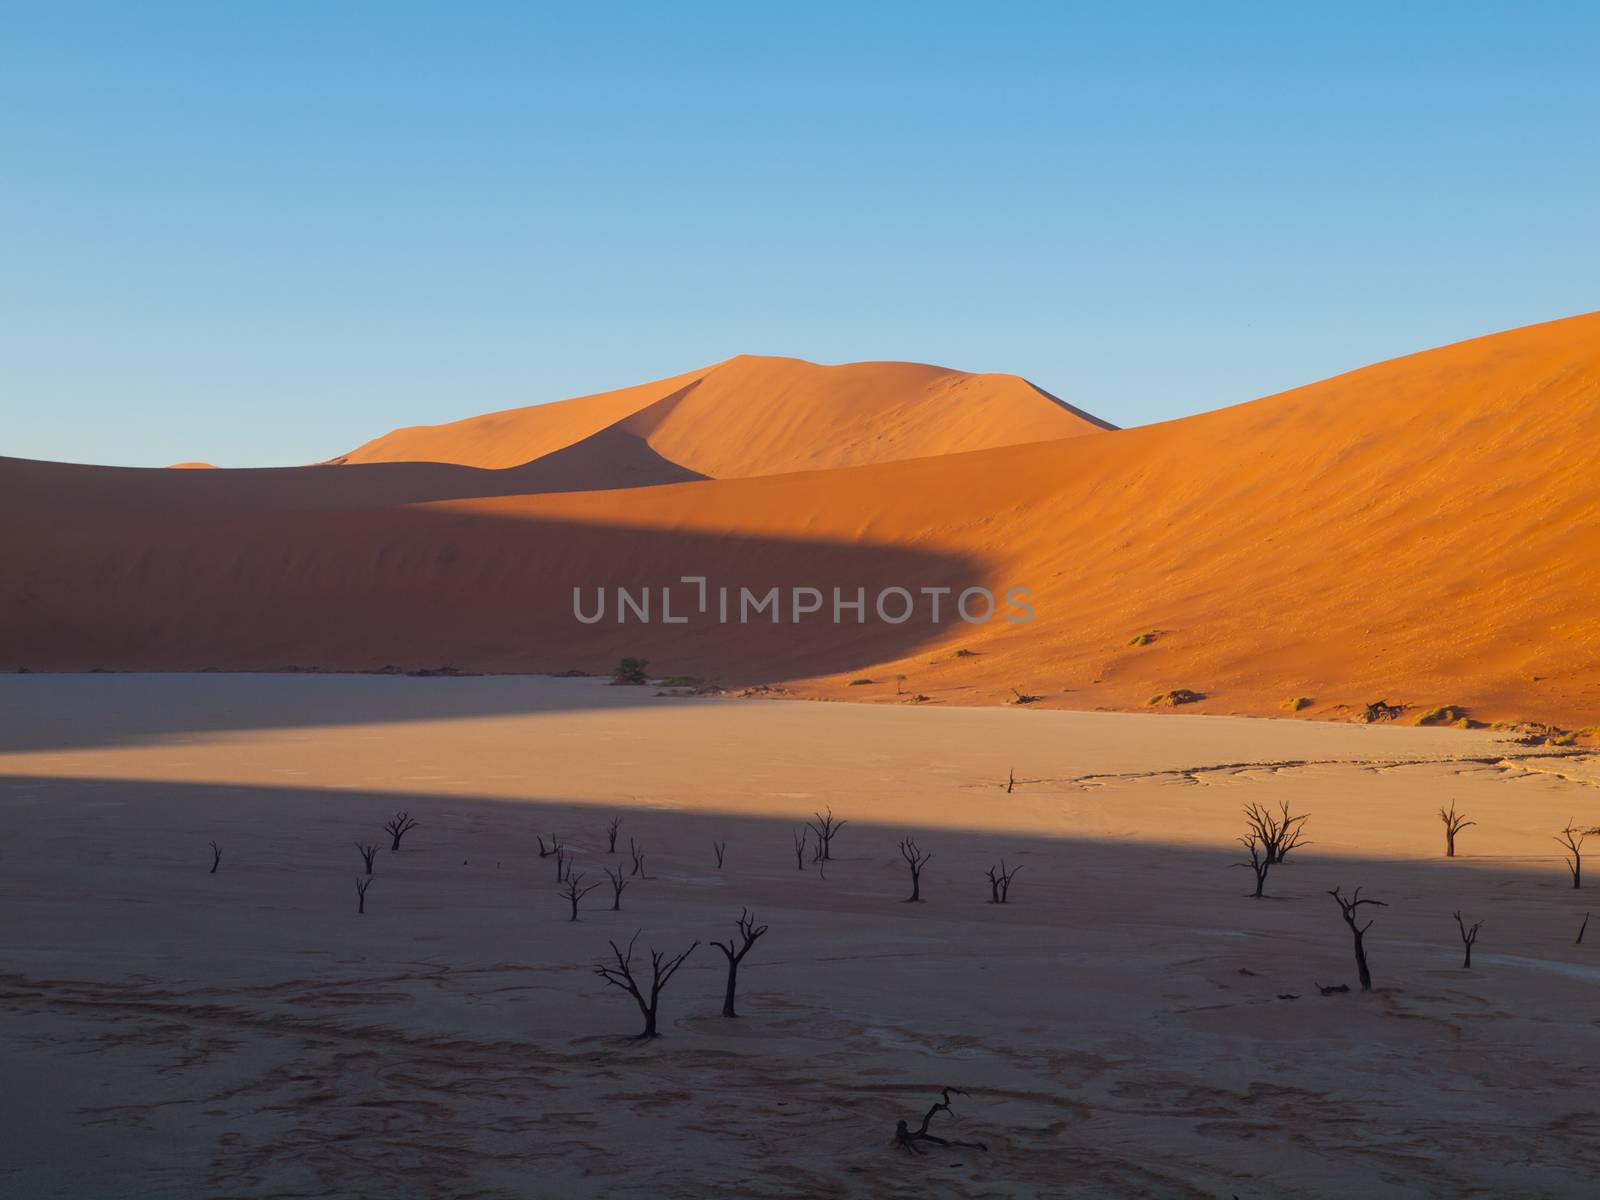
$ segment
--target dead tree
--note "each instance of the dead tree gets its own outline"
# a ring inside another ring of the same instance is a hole
[[[1446,845],[1445,856],[1450,857],[1455,857],[1455,842],[1457,834],[1463,829],[1476,824],[1476,822],[1465,819],[1465,814],[1457,814],[1453,800],[1449,809],[1439,808],[1439,815],[1445,827]]]
[[[931,1121],[940,1111],[951,1112],[951,1095],[967,1095],[962,1090],[947,1087],[942,1089],[942,1099],[931,1106],[917,1130],[912,1131],[904,1119],[898,1120],[895,1135],[896,1144],[913,1153],[924,1153],[918,1143],[927,1142],[946,1147],[959,1147],[976,1149],[987,1152],[988,1148],[985,1143],[952,1140],[936,1136],[928,1132]]]
[[[611,882],[614,892],[613,911],[621,911],[620,898],[628,883],[627,879],[620,870],[613,871],[609,868],[605,868],[605,872]]]
[[[1249,859],[1232,865],[1250,868],[1255,876],[1254,898],[1262,898],[1267,877],[1273,865],[1284,863],[1289,853],[1303,842],[1304,824],[1309,814],[1292,815],[1288,802],[1284,800],[1276,813],[1254,801],[1243,809],[1247,824],[1247,834],[1237,839],[1246,850]]]
[[[1569,819],[1569,825],[1554,838],[1570,853],[1570,857],[1564,855],[1563,860],[1571,875],[1573,889],[1581,889],[1581,877],[1582,847],[1588,834],[1595,831],[1575,827]]]
[[[585,887],[582,882],[585,876],[581,873],[574,873],[569,870],[565,881],[566,887],[559,893],[570,902],[571,910],[569,921],[574,922],[578,920],[579,903],[583,897],[600,886],[599,882]]]
[[[1465,950],[1463,969],[1471,969],[1472,948],[1476,941],[1482,923],[1478,922],[1469,928],[1465,925],[1464,920],[1460,911],[1453,912]]]
[[[797,861],[797,869],[802,871],[806,870],[805,861],[805,851],[809,840],[806,828],[793,832],[792,839]]]
[[[553,834],[548,848],[541,834],[535,836],[539,844],[539,857],[544,858],[560,854],[562,845]]]
[[[208,843],[213,855],[213,860],[208,874],[213,874],[217,873],[222,855],[218,843],[213,840]]]
[[[819,844],[818,861],[831,859],[831,840],[847,822],[835,819],[830,806],[826,814],[814,813],[816,823],[808,823],[808,827],[816,833]]]
[[[401,811],[384,825],[384,830],[392,836],[391,851],[399,851],[403,835],[419,825],[406,811]]]
[[[372,876],[356,877],[356,889],[358,893],[358,914],[365,914],[365,898],[373,878]]]
[[[662,952],[651,949],[651,978],[647,1000],[639,982],[634,977],[631,967],[634,946],[639,934],[637,930],[624,952],[613,940],[609,943],[616,961],[616,966],[603,962],[596,965],[595,972],[609,984],[625,991],[634,998],[645,1020],[644,1030],[637,1037],[644,1039],[658,1036],[658,1007],[660,993],[699,943],[695,941],[684,953],[667,960]]]
[[[1015,773],[1014,767],[1009,769],[1006,790],[1007,794],[1012,794],[1015,784]]]
[[[1013,878],[1022,868],[1020,867],[1008,870],[1002,858],[998,868],[991,866],[988,871],[987,876],[991,884],[991,903],[1003,904],[1007,903],[1009,887]]]
[[[1343,919],[1351,931],[1361,987],[1363,991],[1371,990],[1371,979],[1368,962],[1364,948],[1364,935],[1373,923],[1369,920],[1365,925],[1357,925],[1357,910],[1363,905],[1387,907],[1385,902],[1361,898],[1359,886],[1348,900],[1341,895],[1341,890],[1337,887],[1327,893],[1334,898],[1340,907]]]
[[[374,862],[378,847],[374,845],[357,842],[355,844],[363,860],[366,874],[370,876],[374,873]]]
[[[718,871],[723,869],[726,846],[726,842],[718,842],[714,841],[713,846]]]
[[[899,842],[899,849],[911,872],[912,886],[912,893],[904,902],[921,902],[920,891],[920,873],[931,857],[931,853],[921,852],[915,840],[909,838]]]
[[[726,1018],[734,1018],[738,1015],[735,1009],[735,999],[737,974],[740,963],[758,939],[768,931],[768,925],[756,925],[754,916],[742,908],[737,923],[740,943],[736,946],[732,938],[726,943],[712,940],[711,944],[723,952],[729,962],[722,1016]]]
[[[558,882],[564,881],[570,873],[564,846],[557,846],[555,851],[556,877]]]
[[[616,843],[620,826],[620,817],[613,817],[607,826],[608,854],[616,854]]]
[[[649,878],[646,872],[644,862],[644,854],[642,848],[635,843],[634,839],[630,837],[629,846],[632,863],[632,869],[630,874],[645,880]]]
[[[1575,942],[1575,944],[1582,944],[1590,914],[1586,912]]]
[[[1254,898],[1262,898],[1264,894],[1264,885],[1270,871],[1271,861],[1257,833],[1253,831],[1248,835],[1237,839],[1245,848],[1249,856],[1247,860],[1230,864],[1234,867],[1245,867],[1251,869],[1255,878]]]

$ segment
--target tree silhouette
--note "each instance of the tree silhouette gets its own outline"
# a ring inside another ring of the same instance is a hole
[[[687,950],[673,958],[667,960],[662,953],[651,948],[651,977],[647,1000],[644,992],[633,974],[631,965],[634,947],[640,931],[636,931],[624,952],[613,940],[609,942],[616,962],[615,966],[602,962],[596,965],[595,972],[609,984],[625,991],[633,997],[645,1020],[644,1030],[637,1037],[643,1039],[659,1036],[658,1025],[658,1010],[660,993],[699,943],[695,941]]]
[[[608,854],[616,854],[616,843],[620,826],[620,817],[613,817],[607,825]]]
[[[721,842],[713,841],[713,848],[715,856],[717,868],[719,871],[723,868],[726,845],[725,841]]]
[[[584,874],[580,873],[574,873],[569,870],[565,883],[565,888],[560,890],[560,894],[570,902],[571,910],[569,921],[574,922],[578,920],[579,903],[583,897],[600,886],[599,882],[583,887]]]
[[[412,818],[408,812],[400,811],[382,827],[392,837],[391,851],[399,851],[403,836],[409,831],[417,827],[419,823]]]
[[[1461,913],[1458,909],[1453,915],[1458,927],[1465,951],[1463,969],[1471,968],[1472,949],[1477,939],[1482,922],[1474,923],[1469,929],[1465,924]]]
[[[712,940],[711,944],[723,952],[727,959],[728,969],[722,1016],[726,1018],[736,1018],[735,999],[737,976],[739,965],[758,939],[768,931],[768,925],[756,925],[754,916],[742,908],[737,923],[739,942],[737,946],[731,937],[727,943]]]
[[[1343,919],[1351,931],[1361,987],[1363,991],[1370,991],[1372,984],[1368,962],[1364,948],[1364,934],[1372,926],[1370,920],[1364,925],[1357,925],[1357,911],[1361,905],[1387,906],[1384,902],[1361,898],[1359,886],[1348,900],[1341,895],[1340,888],[1336,887],[1327,893],[1336,900],[1340,908]]]
[[[991,866],[986,874],[991,884],[991,903],[1004,904],[1008,902],[1008,893],[1013,876],[1021,870],[1022,866],[1008,870],[1003,858],[998,867]]]
[[[1570,857],[1564,855],[1563,860],[1571,875],[1573,889],[1581,888],[1582,847],[1587,836],[1595,831],[1591,829],[1582,829],[1575,827],[1569,818],[1568,827],[1562,830],[1554,839],[1570,852]]]
[[[356,887],[358,894],[358,914],[365,914],[365,898],[369,887],[374,877],[368,876],[356,878]]]
[[[817,835],[819,847],[818,860],[831,860],[831,840],[848,821],[835,819],[830,806],[826,814],[814,813],[816,823],[807,822],[808,827]]]
[[[614,892],[614,901],[612,911],[621,911],[620,898],[628,882],[627,878],[622,875],[621,870],[613,871],[609,868],[605,868],[605,872],[612,884]]]
[[[940,1111],[951,1112],[951,1095],[967,1095],[959,1089],[946,1087],[942,1089],[942,1100],[934,1103],[924,1116],[918,1130],[910,1130],[905,1120],[898,1120],[895,1134],[896,1144],[909,1151],[923,1154],[919,1142],[929,1142],[940,1146],[969,1148],[988,1151],[986,1143],[951,1140],[936,1136],[928,1132],[931,1121]]]
[[[899,842],[899,849],[911,872],[912,884],[912,893],[904,902],[922,902],[920,895],[920,876],[923,868],[931,857],[931,853],[921,852],[914,839],[908,838]]]
[[[1445,827],[1446,843],[1446,857],[1454,857],[1456,836],[1462,829],[1477,824],[1465,818],[1465,814],[1457,814],[1453,799],[1449,809],[1439,808],[1439,815]]]
[[[217,842],[213,840],[208,843],[213,855],[213,860],[208,873],[213,874],[217,873],[222,855],[220,848]]]
[[[374,845],[357,842],[355,844],[363,860],[366,874],[371,876],[374,871],[374,862],[378,847]]]

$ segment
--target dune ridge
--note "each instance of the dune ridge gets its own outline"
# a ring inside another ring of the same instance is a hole
[[[40,519],[0,530],[0,549],[15,569],[0,601],[0,667],[274,670],[290,664],[348,670],[447,663],[474,670],[603,670],[625,653],[646,657],[663,673],[702,675],[730,685],[781,684],[793,695],[898,702],[919,693],[935,703],[992,704],[1037,694],[1040,706],[1142,708],[1152,696],[1185,688],[1201,697],[1178,711],[1287,716],[1286,698],[1306,697],[1296,717],[1348,717],[1379,697],[1413,707],[1457,704],[1475,721],[1539,719],[1573,727],[1600,724],[1600,451],[1581,435],[1600,418],[1600,313],[1432,349],[1246,404],[1160,425],[861,465],[589,491],[553,491],[306,511],[269,507],[191,515],[36,508]],[[1027,625],[856,626],[578,625],[571,615],[572,586],[660,587],[694,572],[734,585],[1030,587],[1037,617]],[[676,465],[716,477],[718,444],[670,431],[710,421],[708,378],[676,380],[611,425]],[[8,505],[42,493],[49,464],[0,464]],[[133,490],[201,478],[228,480],[228,472],[148,472]],[[780,462],[783,430],[748,461]],[[95,487],[93,468],[77,468],[71,492]],[[638,415],[687,387],[665,410]]]

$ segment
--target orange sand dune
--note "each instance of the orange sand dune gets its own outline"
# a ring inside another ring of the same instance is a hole
[[[520,465],[555,452],[583,449],[594,487],[609,486],[607,447],[592,444],[601,439],[625,440],[694,476],[729,478],[865,464],[1063,438],[1111,427],[1012,375],[977,375],[911,363],[860,363],[829,367],[787,358],[740,356],[718,365],[635,388],[471,418],[446,425],[405,429],[381,437],[334,461],[341,463],[427,461],[497,469]]]
[[[602,669],[624,653],[645,656],[662,672],[704,674],[728,683],[779,682],[802,694],[894,701],[894,675],[936,704],[1008,701],[1013,687],[1066,707],[1140,707],[1151,695],[1183,687],[1205,695],[1191,710],[1282,715],[1286,698],[1308,697],[1307,716],[1338,716],[1379,697],[1416,706],[1461,705],[1476,719],[1537,718],[1574,726],[1600,722],[1600,450],[1582,435],[1600,419],[1600,313],[1431,350],[1245,405],[1151,427],[858,467],[607,491],[483,497],[403,506],[164,515],[28,507],[38,481],[5,494],[34,518],[0,529],[0,551],[12,568],[0,593],[0,666],[43,668],[225,668],[429,666],[519,670]],[[1030,587],[1036,619],[1026,624],[845,624],[579,624],[572,615],[572,587],[672,585],[685,574],[728,585],[844,587]],[[688,392],[649,436],[662,457],[700,471],[722,443],[709,436],[697,468],[664,433],[693,401]],[[150,472],[149,480],[179,481],[192,473]]]

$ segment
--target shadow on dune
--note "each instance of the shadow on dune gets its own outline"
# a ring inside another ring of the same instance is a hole
[[[654,677],[691,676],[732,689],[779,679],[848,672],[861,664],[907,656],[951,631],[951,614],[934,624],[925,608],[904,624],[881,620],[871,599],[886,587],[961,589],[989,582],[983,565],[969,556],[934,549],[734,536],[682,529],[583,524],[508,510],[402,508],[235,515],[220,519],[69,522],[0,532],[0,546],[12,570],[0,597],[0,670],[46,672],[414,671],[449,668],[463,672],[608,674],[623,656],[647,659]],[[464,702],[447,680],[432,680],[426,692],[330,687],[316,714],[277,711],[269,682],[260,689],[269,724],[356,723],[369,720],[524,711],[530,690],[507,683],[475,688]],[[107,721],[133,720],[135,736],[232,727],[226,709],[166,708],[159,685],[122,681],[100,698],[80,687],[73,702],[58,688],[57,718],[4,723],[0,738],[11,749],[76,743],[71,703],[106,706]],[[6,678],[5,689],[23,711],[48,691],[41,680]],[[834,587],[868,598],[861,620],[848,608],[834,624],[831,599]],[[824,611],[792,619],[796,588],[821,589]],[[651,600],[649,623],[630,609],[619,622],[618,587]],[[776,587],[783,612],[740,610],[741,588],[762,600]],[[601,593],[607,604],[603,620],[585,625],[574,613],[574,588],[590,616]],[[682,583],[684,575],[708,580],[707,612],[697,612],[698,585]],[[670,589],[674,623],[664,621],[661,589]],[[720,587],[729,588],[728,620],[718,611]]]

